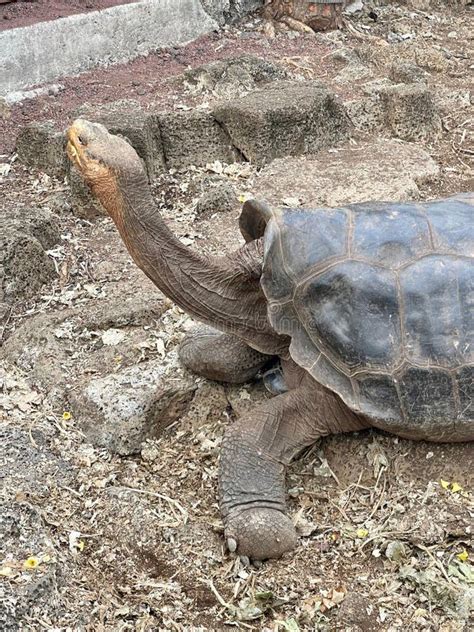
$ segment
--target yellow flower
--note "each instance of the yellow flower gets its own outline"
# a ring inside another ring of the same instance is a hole
[[[84,541],[80,540],[79,542],[78,540],[77,546],[78,550],[82,552],[85,546],[85,545]]]
[[[69,421],[72,417],[72,416],[71,412],[67,411],[64,411],[62,415],[62,419],[65,421]]]
[[[29,570],[33,570],[37,568],[39,566],[40,562],[38,558],[33,556],[27,558],[24,563],[23,565],[25,569]]]
[[[469,557],[469,555],[465,548],[461,553],[457,554],[457,558],[462,562],[465,562]]]
[[[453,482],[451,483],[442,479],[440,479],[440,484],[442,488],[453,493],[462,492],[463,490],[462,486],[457,483],[458,482]]]
[[[362,539],[367,537],[369,533],[367,529],[363,528],[359,528],[356,533],[358,538],[360,538]]]

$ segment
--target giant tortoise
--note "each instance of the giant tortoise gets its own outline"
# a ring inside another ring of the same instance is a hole
[[[376,427],[407,438],[435,441],[468,441],[474,439],[474,290],[473,257],[474,251],[473,192],[426,203],[373,202],[332,209],[272,209],[259,202],[246,202],[239,222],[246,244],[231,255],[218,257],[204,256],[185,246],[166,226],[154,204],[140,159],[127,141],[108,133],[104,126],[77,120],[68,130],[68,154],[92,190],[113,219],[134,261],[162,291],[197,320],[218,330],[200,331],[185,342],[181,354],[185,362],[208,376],[238,381],[256,374],[269,360],[280,358],[283,375],[281,392],[229,427],[224,438],[220,463],[219,495],[228,549],[256,560],[278,557],[296,545],[295,529],[285,512],[284,468],[295,455],[324,435]]]

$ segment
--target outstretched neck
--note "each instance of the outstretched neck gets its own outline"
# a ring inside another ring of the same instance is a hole
[[[135,183],[121,190],[121,198],[116,209],[108,208],[134,261],[162,292],[193,317],[200,321],[242,338],[251,346],[265,353],[278,354],[287,347],[287,339],[277,335],[270,326],[267,316],[267,303],[260,286],[260,277],[263,258],[263,246],[261,241],[251,242],[227,257],[212,257],[202,255],[187,247],[169,230],[157,209],[146,182]],[[127,195],[127,190],[133,190],[133,195]]]

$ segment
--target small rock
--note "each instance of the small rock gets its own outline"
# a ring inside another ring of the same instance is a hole
[[[139,453],[143,442],[147,439],[159,437],[166,427],[181,417],[189,407],[194,395],[195,387],[194,381],[188,377],[165,376],[162,359],[158,361],[152,361],[128,368],[119,373],[114,373],[98,379],[93,379],[80,391],[71,392],[71,403],[75,418],[90,442],[99,447],[103,447],[114,453],[128,455]]]
[[[111,328],[104,332],[101,337],[103,344],[107,346],[113,346],[117,345],[124,340],[126,335],[123,331],[116,329]]]
[[[184,74],[185,82],[197,91],[208,90],[222,96],[230,97],[243,92],[253,90],[260,85],[287,78],[287,73],[283,68],[271,62],[253,55],[241,55],[239,56],[213,62],[188,70]]]
[[[406,556],[406,550],[405,546],[402,542],[398,541],[392,541],[387,544],[385,553],[386,557],[391,560],[397,562],[401,562]]]
[[[351,62],[342,70],[338,74],[334,79],[339,83],[349,83],[351,82],[369,78],[373,76],[372,70],[367,66],[359,62]]]
[[[418,40],[402,44],[394,50],[394,54],[401,59],[414,62],[419,66],[430,72],[436,72],[441,73],[446,71],[448,67],[448,61],[442,52],[433,46],[424,45],[420,47]]]
[[[352,63],[360,63],[360,58],[355,49],[351,47],[340,47],[333,52],[329,54],[329,58],[337,62]]]
[[[236,206],[238,202],[234,187],[230,184],[225,182],[207,190],[199,200],[196,208],[197,214],[201,216],[206,215],[208,216],[216,212],[225,212],[233,210]]]
[[[458,111],[462,109],[470,110],[474,101],[474,94],[472,94],[468,87],[453,90],[452,88],[445,86],[438,86],[435,97],[437,106],[441,114],[445,116],[450,115],[454,110]]]
[[[414,63],[403,61],[397,61],[392,64],[390,71],[390,79],[396,83],[417,83],[425,81],[430,76],[427,72]]]

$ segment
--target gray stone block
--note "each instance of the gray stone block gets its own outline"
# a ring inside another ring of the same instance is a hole
[[[50,257],[46,254],[46,250],[52,247],[60,238],[59,222],[55,215],[44,209],[20,209],[9,209],[8,214],[0,216],[0,302],[6,302],[34,296],[40,290],[42,285],[53,277],[55,273],[55,267]]]
[[[409,141],[428,140],[436,138],[441,132],[441,120],[436,107],[433,93],[424,85],[402,85],[385,88],[380,94],[381,101],[385,112],[385,121],[393,136]]]
[[[441,121],[433,93],[425,84],[408,84],[386,85],[374,83],[369,91],[369,96],[345,103],[354,126],[359,130],[373,133],[378,132],[410,141],[432,140],[438,137],[441,132]]]
[[[53,121],[37,122],[36,121],[26,125],[20,132],[17,138],[16,145],[16,149],[19,161],[28,166],[36,168],[50,175],[62,177],[66,174],[67,166],[67,158],[65,150],[66,142],[66,138],[64,132],[59,131]]]
[[[333,146],[348,138],[351,128],[351,124],[344,107],[335,96],[318,82],[291,82],[284,81],[272,83],[264,89],[253,92],[239,99],[220,104],[214,109],[213,114],[229,133],[233,143],[248,160],[257,164],[265,164],[276,158],[292,155],[312,154],[323,148]]]
[[[104,447],[110,451],[122,455],[129,455],[139,452],[144,441],[161,435],[165,428],[178,419],[186,412],[193,398],[196,387],[192,378],[166,376],[162,360],[158,360],[140,364],[102,378],[92,379],[83,390],[71,393],[72,410],[88,440],[97,446]]]
[[[231,163],[239,159],[238,153],[234,148],[231,140],[227,133],[214,118],[210,113],[198,110],[160,113],[157,117],[160,126],[161,136],[166,162],[168,168],[185,168],[191,165],[204,166],[217,160],[222,162]]]

